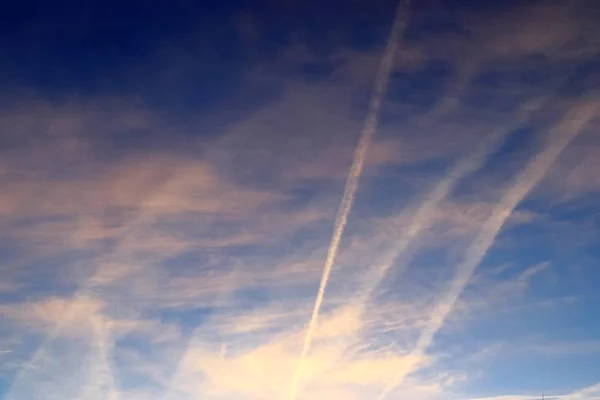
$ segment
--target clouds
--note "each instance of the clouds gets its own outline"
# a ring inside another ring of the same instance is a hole
[[[0,321],[0,399],[221,399],[274,400],[289,395],[344,183],[363,121],[380,51],[373,44],[354,45],[341,26],[336,46],[335,24],[315,28],[328,37],[321,47],[294,26],[285,31],[296,39],[261,48],[276,32],[250,9],[232,19],[244,41],[248,64],[216,65],[225,70],[244,70],[227,84],[219,74],[194,79],[196,56],[185,51],[192,37],[172,52],[155,48],[157,58],[169,56],[164,97],[180,99],[167,107],[148,92],[125,89],[111,95],[62,93],[58,101],[37,91],[21,91],[2,106],[0,165]],[[551,391],[559,398],[595,399],[594,385],[581,390],[593,376],[574,377],[559,372],[548,390],[548,378],[527,368],[524,358],[559,370],[567,357],[571,371],[591,370],[585,355],[598,352],[590,303],[596,298],[590,283],[597,278],[594,221],[597,210],[597,103],[592,73],[584,67],[598,52],[587,2],[551,2],[484,11],[460,9],[437,15],[447,4],[417,6],[397,59],[376,137],[366,157],[361,185],[332,271],[319,322],[299,380],[299,399],[374,399],[389,389],[390,396],[424,400],[478,398],[516,399],[535,398],[508,394]],[[199,79],[230,87],[222,97],[207,89],[207,102],[189,103],[188,93],[205,91],[193,85]],[[452,22],[441,35],[429,27],[441,18]],[[187,95],[176,95],[184,81]]]
[[[252,343],[235,345],[231,348],[225,347],[212,353],[206,347],[209,342],[200,331],[198,335],[198,341],[189,348],[179,367],[173,391],[188,391],[187,395],[192,397],[205,395],[222,396],[248,396],[252,398],[277,398],[287,395],[303,339],[303,329],[291,331],[288,328],[278,334],[277,339],[259,344]],[[303,396],[310,396],[310,392],[318,396],[328,393],[335,398],[343,398],[362,386],[375,386],[390,378],[390,372],[398,368],[407,368],[413,362],[405,357],[386,352],[356,354],[357,350],[349,352],[346,346],[356,341],[356,335],[361,327],[357,315],[348,309],[338,314],[324,317],[322,322],[314,337],[314,352],[305,359],[306,365],[302,378]],[[234,316],[228,316],[223,334],[232,334],[229,328]],[[200,388],[191,384],[202,376],[208,384]],[[240,375],[250,378],[240,380]]]

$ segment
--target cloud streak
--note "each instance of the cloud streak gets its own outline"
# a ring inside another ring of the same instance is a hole
[[[380,68],[377,75],[366,121],[355,151],[354,157],[346,183],[342,199],[335,222],[334,230],[327,255],[320,284],[297,367],[292,378],[292,384],[289,399],[296,400],[298,389],[304,366],[304,361],[310,349],[314,332],[318,323],[318,318],[333,265],[335,261],[345,227],[353,204],[366,155],[376,132],[380,108],[385,98],[399,40],[400,40],[408,22],[410,7],[410,0],[401,0],[394,19],[391,32],[381,62]]]
[[[571,109],[550,135],[549,142],[540,154],[536,156],[516,178],[511,186],[492,212],[491,216],[485,221],[479,234],[467,250],[463,262],[457,266],[456,271],[446,295],[438,304],[432,314],[430,321],[421,334],[413,352],[417,356],[422,355],[429,347],[448,316],[452,310],[458,298],[469,281],[476,268],[486,255],[505,222],[518,204],[522,201],[544,176],[561,153],[579,133],[591,119],[597,116],[598,106],[593,101]],[[385,398],[401,383],[407,374],[403,372],[396,377],[382,392],[376,399],[380,400]]]
[[[487,395],[525,393],[495,400],[530,398],[553,376],[553,392],[563,399],[597,350],[591,318],[579,318],[596,300],[597,180],[594,174],[598,140],[589,121],[599,111],[580,89],[594,38],[585,34],[586,19],[576,23],[582,0],[571,6],[516,6],[505,13],[467,8],[446,13],[445,1],[411,7],[410,21],[391,67],[367,44],[391,16],[383,5],[349,4],[343,18],[381,12],[370,34],[359,33],[365,21],[329,36],[312,24],[308,32],[319,37],[317,46],[300,31],[281,55],[268,50],[257,69],[244,64],[213,109],[171,109],[135,96],[109,99],[93,95],[75,97],[65,102],[15,98],[1,115],[0,192],[0,399],[151,400],[279,400],[283,398],[343,400],[376,399],[381,393],[416,400],[456,400]],[[260,15],[245,11],[240,30],[257,29],[243,45],[258,46],[271,35]],[[171,75],[185,81],[185,70],[200,74],[196,60],[167,51]],[[356,31],[362,44],[329,48],[333,36],[352,42]],[[593,386],[571,394],[585,400],[596,397]],[[389,89],[376,75],[389,67]],[[522,27],[511,33],[502,28],[516,22]],[[293,10],[303,9],[299,2],[284,2]],[[251,50],[244,52],[259,60],[263,53]],[[558,26],[545,36],[548,24]]]

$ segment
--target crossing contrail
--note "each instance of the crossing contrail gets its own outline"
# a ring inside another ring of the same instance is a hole
[[[34,352],[31,358],[16,375],[11,384],[10,395],[14,386],[18,385],[23,380],[27,381],[26,372],[35,366],[44,358],[52,341],[57,338],[67,324],[79,310],[79,305],[85,302],[89,295],[97,288],[98,280],[105,270],[104,266],[109,265],[113,262],[115,257],[118,259],[122,248],[127,247],[131,239],[134,229],[138,227],[142,221],[146,220],[147,209],[143,206],[141,213],[127,230],[123,240],[119,245],[115,253],[111,254],[100,261],[99,267],[95,269],[91,277],[86,280],[73,296],[65,312],[60,319],[54,325],[43,341]]]
[[[546,146],[525,168],[516,178],[507,192],[493,210],[491,215],[484,223],[477,238],[473,242],[467,250],[464,260],[458,267],[454,277],[451,282],[449,290],[443,300],[438,304],[433,313],[428,324],[424,329],[411,355],[411,359],[419,359],[431,344],[435,336],[452,310],[458,298],[467,284],[475,270],[487,253],[504,224],[518,204],[522,201],[544,176],[560,154],[590,120],[597,115],[598,107],[594,104],[585,104],[580,107],[571,109],[567,115],[550,136],[549,142]],[[376,399],[383,400],[397,387],[401,384],[408,373],[404,372],[397,375]]]
[[[408,248],[413,241],[431,222],[436,209],[448,196],[452,191],[457,183],[466,176],[478,170],[485,162],[492,151],[497,148],[504,138],[505,134],[495,133],[486,140],[475,154],[459,162],[450,172],[447,177],[438,183],[424,203],[412,214],[412,210],[407,210],[410,214],[414,215],[407,228],[402,234],[399,241],[393,249],[387,254],[383,261],[376,266],[370,273],[371,277],[363,289],[363,296],[360,300],[363,308],[375,290],[385,277],[388,271]]]
[[[9,399],[16,387],[20,385],[32,385],[30,374],[32,370],[36,368],[41,361],[48,357],[49,348],[51,344],[61,333],[65,327],[79,311],[79,307],[101,286],[104,272],[112,265],[127,262],[131,256],[129,249],[136,237],[135,233],[146,227],[148,222],[154,218],[154,211],[152,204],[159,196],[168,191],[175,182],[174,177],[171,173],[162,181],[159,189],[147,197],[140,205],[138,212],[126,227],[116,248],[110,253],[100,258],[97,266],[90,277],[86,279],[73,295],[66,310],[62,316],[53,326],[42,342],[34,352],[32,356],[17,373],[10,386],[8,393]]]
[[[454,189],[457,183],[467,176],[479,170],[487,161],[490,155],[499,148],[507,137],[507,133],[513,131],[526,123],[533,113],[542,108],[554,96],[546,94],[530,101],[520,110],[512,124],[507,128],[500,128],[486,137],[472,155],[464,158],[448,173],[446,177],[437,184],[423,203],[419,206],[415,212],[411,209],[404,210],[407,220],[411,216],[408,226],[401,234],[399,240],[394,248],[385,255],[384,259],[369,271],[369,278],[363,286],[360,295],[355,301],[359,313],[365,312],[368,303],[375,294],[377,288],[385,278],[391,267],[395,265],[412,243],[432,222],[436,210],[448,197]],[[400,267],[400,273],[410,261],[405,259]],[[404,216],[399,219],[403,220]]]
[[[398,43],[407,24],[410,7],[410,0],[406,0],[398,5],[391,32],[382,59],[376,79],[373,94],[370,101],[368,114],[357,146],[354,155],[353,161],[348,175],[342,200],[337,215],[331,240],[326,259],[318,292],[315,301],[310,322],[307,330],[303,347],[293,378],[289,400],[295,400],[297,395],[299,382],[302,371],[304,361],[311,345],[313,335],[317,325],[319,313],[333,264],[335,260],[342,237],[358,186],[358,182],[363,168],[365,157],[375,134],[378,121],[379,111],[386,94],[389,80],[389,76],[393,66]]]
[[[54,325],[30,358],[17,373],[10,385],[8,392],[10,394],[15,386],[28,381],[27,372],[38,365],[40,361],[47,357],[48,349],[53,341],[59,336],[67,324],[76,313],[80,302],[83,302],[103,284],[107,270],[110,271],[112,265],[124,264],[131,261],[132,254],[130,249],[138,237],[136,233],[148,229],[148,225],[156,218],[156,210],[155,203],[160,203],[160,196],[167,193],[178,184],[177,175],[181,170],[170,165],[166,174],[161,179],[156,189],[142,200],[136,213],[129,223],[125,225],[119,241],[115,249],[99,259],[90,277],[86,279],[72,296],[69,305],[64,314]],[[229,141],[223,140],[221,145],[225,147],[232,145]],[[248,142],[248,134],[241,138],[242,143]],[[235,158],[239,150],[235,150],[230,157]]]

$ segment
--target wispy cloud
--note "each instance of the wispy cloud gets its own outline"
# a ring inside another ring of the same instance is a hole
[[[581,16],[585,1],[507,7],[505,12],[458,11],[444,15],[462,27],[442,36],[427,29],[427,10],[417,7],[392,68],[387,99],[382,105],[377,136],[360,151],[361,165],[352,171],[341,226],[330,250],[331,230],[364,119],[370,86],[375,78],[380,51],[342,47],[330,54],[313,48],[299,35],[286,50],[243,75],[244,85],[276,87],[265,100],[244,91],[207,113],[165,112],[134,95],[73,97],[60,103],[30,95],[14,99],[0,116],[4,147],[0,159],[0,269],[3,279],[0,285],[0,396],[8,400],[47,399],[101,400],[279,399],[289,396],[297,374],[297,399],[362,400],[395,396],[420,400],[455,399],[523,400],[536,398],[543,378],[533,373],[526,385],[518,377],[524,374],[523,357],[549,365],[569,359],[576,371],[578,359],[598,352],[597,342],[584,334],[591,323],[578,317],[589,305],[596,276],[593,227],[597,189],[595,120],[599,112],[594,93],[575,90],[584,73],[577,69],[596,52],[597,34],[586,35],[590,17]],[[596,399],[596,386],[573,391],[567,377],[558,376],[549,398]],[[250,12],[235,21],[246,46],[255,46],[266,34]],[[329,250],[331,272],[327,294],[318,305],[308,346],[306,329]],[[504,363],[510,363],[513,381],[503,393],[485,386],[500,379]],[[328,79],[308,79],[300,72],[316,66],[328,66]],[[546,322],[554,329],[538,330]]]

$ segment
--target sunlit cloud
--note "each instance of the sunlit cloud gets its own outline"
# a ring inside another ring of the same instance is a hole
[[[151,74],[164,99],[134,85],[111,95],[96,93],[51,97],[41,90],[19,90],[1,105],[0,196],[0,398],[8,400],[256,400],[307,399],[519,400],[540,399],[599,400],[598,376],[588,371],[600,352],[593,315],[597,298],[597,198],[600,187],[598,123],[600,112],[592,71],[600,40],[586,2],[551,1],[546,4],[508,5],[485,11],[459,7],[450,13],[443,4],[413,5],[388,74],[369,113],[368,103],[381,59],[385,28],[376,28],[378,43],[355,45],[343,29],[314,43],[302,31],[272,49],[261,49],[271,33],[251,9],[231,17],[232,31],[239,35],[245,66],[228,78],[234,88],[206,105],[185,91],[211,62],[211,46],[200,33],[179,46],[163,44],[151,52],[159,71]],[[289,1],[276,13],[300,15],[297,2]],[[361,2],[346,7],[376,14],[382,4],[365,11]],[[171,100],[189,96],[184,105]]]

